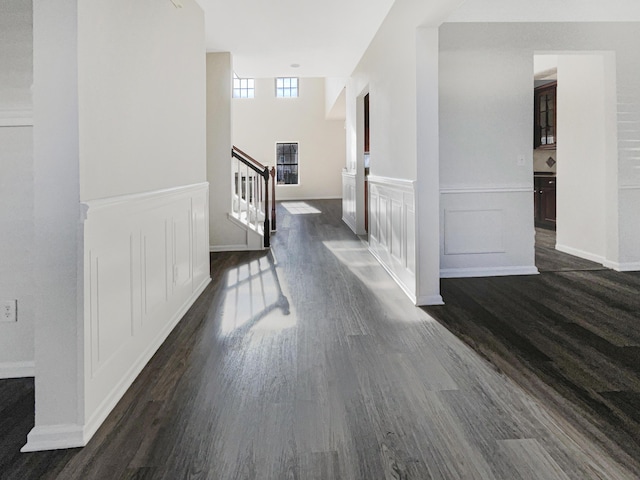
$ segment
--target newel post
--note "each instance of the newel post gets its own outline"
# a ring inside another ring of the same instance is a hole
[[[275,188],[276,184],[275,179],[276,175],[276,171],[275,167],[272,167],[270,173],[271,177],[272,189],[272,195],[271,218],[271,226],[274,232],[276,229],[276,197]]]
[[[269,181],[269,171],[268,167],[264,167],[264,170],[262,175],[264,179],[266,195],[265,196],[265,207],[264,224],[263,228],[264,232],[264,247],[266,248],[270,247],[270,224],[268,212],[269,210]]]

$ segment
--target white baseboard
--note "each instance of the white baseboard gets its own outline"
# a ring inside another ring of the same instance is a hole
[[[491,267],[469,268],[456,268],[440,269],[440,278],[459,278],[480,277],[503,276],[530,275],[536,275],[540,273],[535,266],[514,266],[512,267]]]
[[[423,306],[444,305],[445,303],[441,295],[433,295],[429,296],[418,296],[416,304],[418,306]]]
[[[210,252],[229,252],[244,251],[248,251],[250,250],[248,246],[246,245],[211,245],[210,248]]]
[[[608,261],[603,262],[603,265],[608,268],[612,269],[619,272],[623,272],[640,271],[640,262],[622,262],[624,263]]]
[[[26,362],[12,362],[0,363],[0,379],[20,378],[29,377],[35,377],[35,363],[32,361],[28,361]]]
[[[344,216],[343,215],[342,220],[353,232],[353,233],[357,234],[357,229],[355,225],[351,220]]]
[[[371,254],[380,264],[398,285],[406,295],[407,295],[414,305],[417,305],[417,301],[416,297],[414,293],[409,286],[405,285],[404,283],[393,270],[370,246],[368,250]]]
[[[64,449],[82,447],[89,441],[85,437],[82,426],[75,424],[69,424],[67,425],[36,426],[29,433],[27,439],[27,444],[22,447],[21,452],[35,452],[39,451]]]
[[[558,251],[572,255],[581,258],[600,264],[604,264],[606,260],[603,256],[598,255],[561,244],[556,244],[555,247]]]
[[[207,277],[158,334],[121,380],[99,406],[85,425],[71,425],[37,426],[32,429],[28,436],[26,445],[22,448],[21,452],[29,452],[82,447],[86,445],[114,408],[146,365],[204,290],[211,281],[211,277]]]

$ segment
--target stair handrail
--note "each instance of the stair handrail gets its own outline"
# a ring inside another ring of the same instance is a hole
[[[250,163],[261,170],[253,169],[259,173],[263,173],[267,167],[246,153],[235,146],[232,146],[232,156],[240,160],[247,165],[251,167]]]
[[[263,178],[264,182],[264,224],[263,229],[264,241],[263,246],[268,249],[270,245],[271,224],[269,216],[269,180],[270,172],[269,168],[258,161],[235,146],[232,146],[231,155],[245,165],[251,169]],[[275,207],[275,187],[272,188],[272,202]],[[272,215],[274,215],[274,207],[272,210]]]

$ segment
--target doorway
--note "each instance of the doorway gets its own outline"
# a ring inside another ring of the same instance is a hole
[[[615,206],[607,192],[617,183],[616,154],[615,58],[606,52],[560,52],[534,56],[533,169],[534,201],[534,217],[536,229],[536,244],[554,245],[555,250],[603,265],[607,256],[607,235],[610,219],[616,216]]]

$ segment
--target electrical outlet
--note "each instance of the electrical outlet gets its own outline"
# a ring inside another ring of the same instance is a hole
[[[17,300],[10,300],[1,302],[0,311],[0,322],[17,322]]]

